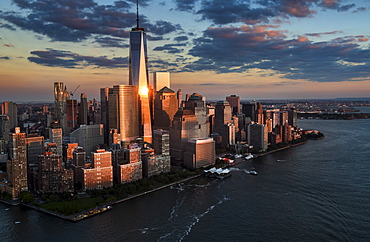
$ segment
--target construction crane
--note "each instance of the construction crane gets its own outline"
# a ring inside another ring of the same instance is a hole
[[[75,91],[71,91],[70,94],[72,102],[72,130],[75,126],[74,117],[74,105],[73,96],[74,94],[80,86],[79,84],[74,90]]]

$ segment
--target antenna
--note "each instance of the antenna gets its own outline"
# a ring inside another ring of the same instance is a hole
[[[139,5],[138,0],[136,1],[137,11],[137,20],[136,18],[137,25],[138,30],[139,28]]]

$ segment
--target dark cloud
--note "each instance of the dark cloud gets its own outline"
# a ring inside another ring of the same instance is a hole
[[[366,11],[368,8],[362,7],[358,7],[357,9],[353,11],[354,13]]]
[[[14,31],[16,30],[13,26],[5,23],[0,22],[0,28],[4,28]],[[2,12],[3,11],[0,11],[0,17]]]
[[[304,35],[316,37],[321,37],[323,35],[328,35],[333,34],[342,33],[342,31],[330,31],[332,32],[328,32],[312,33],[308,33]]]
[[[186,36],[178,36],[173,39],[178,42],[187,41],[188,39],[188,37]]]
[[[194,12],[202,16],[202,20],[210,20],[216,24],[227,24],[241,22],[252,24],[267,22],[273,18],[284,18],[295,17],[299,18],[312,16],[315,12],[315,9],[331,9],[339,11],[347,11],[356,6],[355,3],[343,5],[344,0],[257,0],[253,1],[237,0],[232,1],[218,0],[205,0],[201,1],[195,0],[175,0],[177,10]],[[201,2],[199,9],[195,10],[195,5],[197,2]]]
[[[189,11],[189,12],[194,10],[195,3],[199,1],[197,0],[174,0],[176,4],[176,9],[182,11]]]
[[[123,41],[123,40],[119,38],[105,37],[95,38],[95,42],[99,43],[102,47],[106,47],[121,48],[128,48],[129,46],[127,42],[128,41]]]
[[[0,18],[24,30],[28,30],[33,32],[47,36],[53,41],[67,41],[76,42],[84,40],[96,35],[105,35],[115,37],[128,38],[131,27],[136,26],[136,12],[130,12],[137,1],[116,1],[111,5],[99,5],[93,0],[14,0],[15,5],[25,12],[21,13],[11,12],[0,12]],[[145,16],[140,16],[140,24],[154,35],[164,35],[182,28],[165,21],[159,21],[151,24]],[[0,27],[16,30],[10,24],[2,24]],[[140,1],[140,5],[147,5],[151,0]]]
[[[118,57],[109,59],[105,56],[96,57],[92,56],[87,56],[81,55],[67,51],[51,49],[46,50],[32,51],[31,54],[35,56],[29,57],[28,58],[29,61],[40,65],[52,67],[73,68],[82,68],[86,67],[101,68],[120,68],[128,66],[128,58],[124,58]]]
[[[0,56],[0,60],[8,60],[11,59],[7,56]]]
[[[158,46],[153,49],[155,51],[164,51],[168,53],[174,54],[183,52],[184,49],[175,48],[178,47],[182,47],[187,45],[185,44],[166,44],[163,46]]]
[[[189,54],[200,59],[196,61],[184,66],[182,70],[189,71],[213,70],[219,73],[228,73],[233,72],[244,73],[253,68],[272,70],[283,75],[288,78],[297,79],[306,79],[311,81],[330,82],[350,80],[358,78],[366,78],[370,76],[370,50],[361,48],[358,43],[368,41],[368,37],[362,36],[347,36],[334,39],[330,41],[314,43],[304,36],[300,36],[296,38],[289,39],[285,36],[283,31],[277,30],[270,30],[271,26],[254,26],[254,28],[247,26],[242,26],[239,28],[232,27],[226,28],[208,28],[204,33],[203,37],[194,40],[194,46],[189,52]]]

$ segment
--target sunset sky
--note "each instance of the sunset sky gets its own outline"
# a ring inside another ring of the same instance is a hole
[[[197,92],[213,100],[222,99],[231,94],[239,95],[243,99],[295,99],[361,97],[370,97],[370,0],[364,0],[179,0],[139,0],[140,26],[145,28],[148,38],[149,71],[169,71],[171,75],[171,90],[182,89],[184,94]],[[99,88],[128,83],[128,55],[129,31],[135,26],[136,14],[135,0],[120,1],[106,0],[0,0],[0,101],[53,101],[53,82],[58,81],[64,82],[70,91],[81,85],[74,96],[78,98],[82,92],[87,94],[88,99],[99,98]]]

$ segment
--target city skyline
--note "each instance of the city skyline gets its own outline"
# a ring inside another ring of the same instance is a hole
[[[210,99],[224,99],[225,95],[236,94],[242,99],[286,99],[311,98],[368,97],[370,92],[369,49],[369,32],[366,27],[370,5],[369,1],[337,1],[333,0],[285,1],[237,1],[231,3],[216,0],[202,1],[188,1],[178,0],[169,2],[146,0],[140,2],[140,22],[148,36],[149,72],[170,71],[172,90],[182,89],[183,93],[197,92]],[[6,0],[1,2],[0,21],[1,34],[0,73],[1,79],[0,101],[53,101],[53,94],[50,90],[55,81],[64,82],[70,91],[80,84],[79,92],[87,94],[88,99],[99,98],[100,88],[118,85],[127,85],[129,81],[128,61],[129,55],[129,32],[136,24],[136,1],[62,1],[42,1]]]

